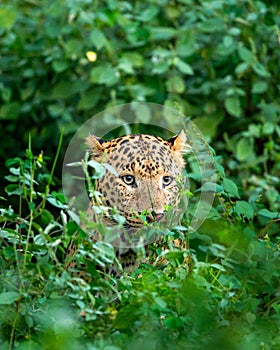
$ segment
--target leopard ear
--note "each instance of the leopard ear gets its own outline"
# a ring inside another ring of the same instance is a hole
[[[92,134],[90,134],[86,139],[86,145],[92,156],[92,160],[93,159],[97,161],[101,161],[104,155],[105,147],[102,145],[105,141],[102,139]]]
[[[174,152],[183,153],[187,146],[187,137],[183,129],[178,134],[167,140],[168,143],[170,144],[171,148]]]
[[[175,161],[181,169],[184,167],[185,163],[183,158],[183,154],[186,149],[187,145],[187,137],[183,129],[178,134],[167,140],[168,143],[170,147],[173,152],[173,157]]]

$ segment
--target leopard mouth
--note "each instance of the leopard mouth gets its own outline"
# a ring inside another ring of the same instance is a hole
[[[163,219],[164,215],[163,213],[153,213],[150,215],[146,216],[146,219],[148,223],[157,222],[161,221]]]

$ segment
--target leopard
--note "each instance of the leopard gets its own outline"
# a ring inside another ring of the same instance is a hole
[[[179,133],[167,139],[148,134],[129,134],[107,141],[90,133],[84,142],[92,160],[102,164],[107,165],[105,174],[100,178],[96,180],[95,189],[101,194],[99,205],[115,209],[125,220],[124,228],[129,237],[137,234],[144,225],[165,221],[166,208],[176,208],[180,200],[180,187],[183,181],[182,173],[185,163],[183,156],[187,145],[187,137],[183,129]],[[137,266],[135,250],[126,247],[126,249],[116,249],[120,263],[128,269]],[[104,218],[106,225],[111,226],[117,225],[109,214]],[[92,238],[97,241],[101,238],[96,232]],[[94,210],[89,205],[88,214],[92,216]],[[120,245],[118,240],[117,245]]]

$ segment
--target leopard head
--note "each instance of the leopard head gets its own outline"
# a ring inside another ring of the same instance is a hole
[[[131,227],[141,227],[143,224],[143,212],[148,213],[147,219],[152,221],[159,220],[163,217],[166,206],[177,206],[179,199],[179,190],[182,170],[184,166],[183,154],[187,141],[187,139],[183,130],[175,136],[167,140],[155,136],[140,134],[123,136],[110,141],[106,141],[91,134],[86,140],[86,144],[90,151],[92,159],[99,162],[105,162],[115,169],[113,172],[107,170],[106,174],[97,182],[97,188],[102,194],[102,198],[103,204],[111,208],[115,207],[125,217],[127,225]]]

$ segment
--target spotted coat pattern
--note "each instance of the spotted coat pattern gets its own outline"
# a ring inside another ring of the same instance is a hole
[[[96,182],[97,188],[102,194],[102,204],[108,207],[115,208],[126,218],[126,232],[133,235],[140,230],[143,225],[143,211],[146,211],[146,222],[161,221],[164,217],[165,206],[171,205],[176,206],[179,200],[179,186],[181,179],[181,173],[184,166],[183,153],[187,142],[185,133],[182,131],[173,137],[167,140],[155,136],[142,134],[128,135],[107,141],[93,135],[87,137],[86,144],[91,154],[91,158],[99,163],[108,163],[106,174]],[[138,266],[137,254],[134,249],[116,249],[116,254],[123,267],[128,271]],[[108,271],[118,276],[121,272],[113,265]],[[74,248],[70,245],[68,256],[73,256]],[[88,211],[90,218],[92,216],[91,204]],[[100,236],[94,234],[93,238],[96,242]],[[113,225],[113,221],[105,220],[106,224]],[[68,267],[75,268],[75,262]],[[81,276],[85,275],[81,270]]]
[[[103,204],[109,207],[116,207],[118,210],[126,219],[127,224],[132,227],[141,227],[143,223],[141,217],[142,212],[146,210],[149,214],[147,218],[151,221],[161,219],[164,214],[164,208],[168,205],[177,205],[179,198],[179,189],[178,182],[180,178],[184,162],[182,154],[186,144],[186,136],[183,130],[179,134],[167,140],[155,136],[139,134],[135,135],[128,135],[109,141],[105,141],[91,134],[85,141],[91,153],[92,159],[101,162],[108,163],[114,170],[113,172],[107,171],[105,175],[98,181],[97,188],[102,194]]]

